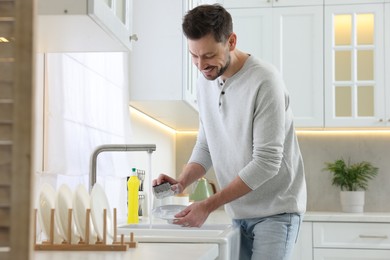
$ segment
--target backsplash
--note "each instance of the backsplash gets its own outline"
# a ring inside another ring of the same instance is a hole
[[[351,163],[366,161],[370,162],[375,166],[379,168],[379,173],[374,179],[369,182],[369,186],[366,192],[365,205],[364,210],[367,212],[390,212],[390,204],[387,199],[390,195],[390,162],[389,158],[390,150],[390,132],[363,132],[302,132],[298,134],[299,143],[304,160],[306,176],[308,195],[307,209],[310,211],[340,211],[341,207],[339,201],[339,189],[331,184],[331,174],[322,170],[325,166],[324,162],[330,162],[343,157],[347,162],[350,158]]]
[[[387,199],[390,195],[390,162],[389,158],[390,150],[390,132],[337,132],[313,131],[311,132],[298,132],[298,138],[305,165],[308,197],[307,200],[307,211],[341,211],[341,207],[339,201],[339,189],[331,185],[331,174],[322,170],[325,166],[324,162],[330,162],[340,158],[350,159],[352,163],[367,160],[380,169],[377,177],[369,182],[369,187],[366,193],[365,212],[390,212],[390,204]],[[177,159],[176,166],[178,174],[191,153],[192,147],[196,139],[195,135],[177,134]],[[211,171],[206,174],[211,180],[215,180],[214,173]]]

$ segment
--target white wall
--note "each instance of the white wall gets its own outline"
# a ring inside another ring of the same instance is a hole
[[[37,208],[38,193],[43,183],[49,183],[57,190],[63,182],[73,189],[79,184],[83,184],[88,188],[89,180],[89,163],[92,152],[97,145],[113,143],[124,144],[156,144],[157,149],[150,157],[146,152],[122,153],[115,152],[109,153],[101,153],[98,157],[97,181],[104,187],[112,207],[118,208],[118,220],[125,218],[126,210],[126,178],[133,167],[148,170],[151,166],[152,172],[147,174],[145,182],[146,194],[150,194],[150,181],[162,172],[175,176],[175,132],[167,129],[135,112],[130,113],[128,103],[129,73],[127,53],[52,53],[50,54],[39,54],[37,60],[37,84],[35,100],[35,117],[34,170],[36,182],[35,186],[34,203]],[[106,92],[98,91],[106,88]]]

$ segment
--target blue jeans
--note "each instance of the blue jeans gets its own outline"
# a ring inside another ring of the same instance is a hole
[[[233,220],[234,225],[239,226],[241,231],[240,260],[288,260],[291,256],[294,245],[297,239],[302,219],[299,214],[289,213],[288,213],[260,218],[244,219]]]

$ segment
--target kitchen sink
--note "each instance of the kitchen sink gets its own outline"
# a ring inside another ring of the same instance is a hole
[[[126,236],[133,232],[136,241],[140,243],[203,243],[207,243],[218,244],[219,250],[219,259],[224,260],[238,259],[239,245],[239,229],[229,224],[206,224],[199,228],[191,227],[182,227],[178,225],[168,224],[139,224],[135,225],[122,225],[118,226],[117,231],[118,235],[124,234]]]

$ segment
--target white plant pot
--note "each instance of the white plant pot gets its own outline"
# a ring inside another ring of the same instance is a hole
[[[340,197],[342,209],[343,212],[352,213],[361,213],[364,211],[365,193],[364,191],[341,191],[340,193]]]

